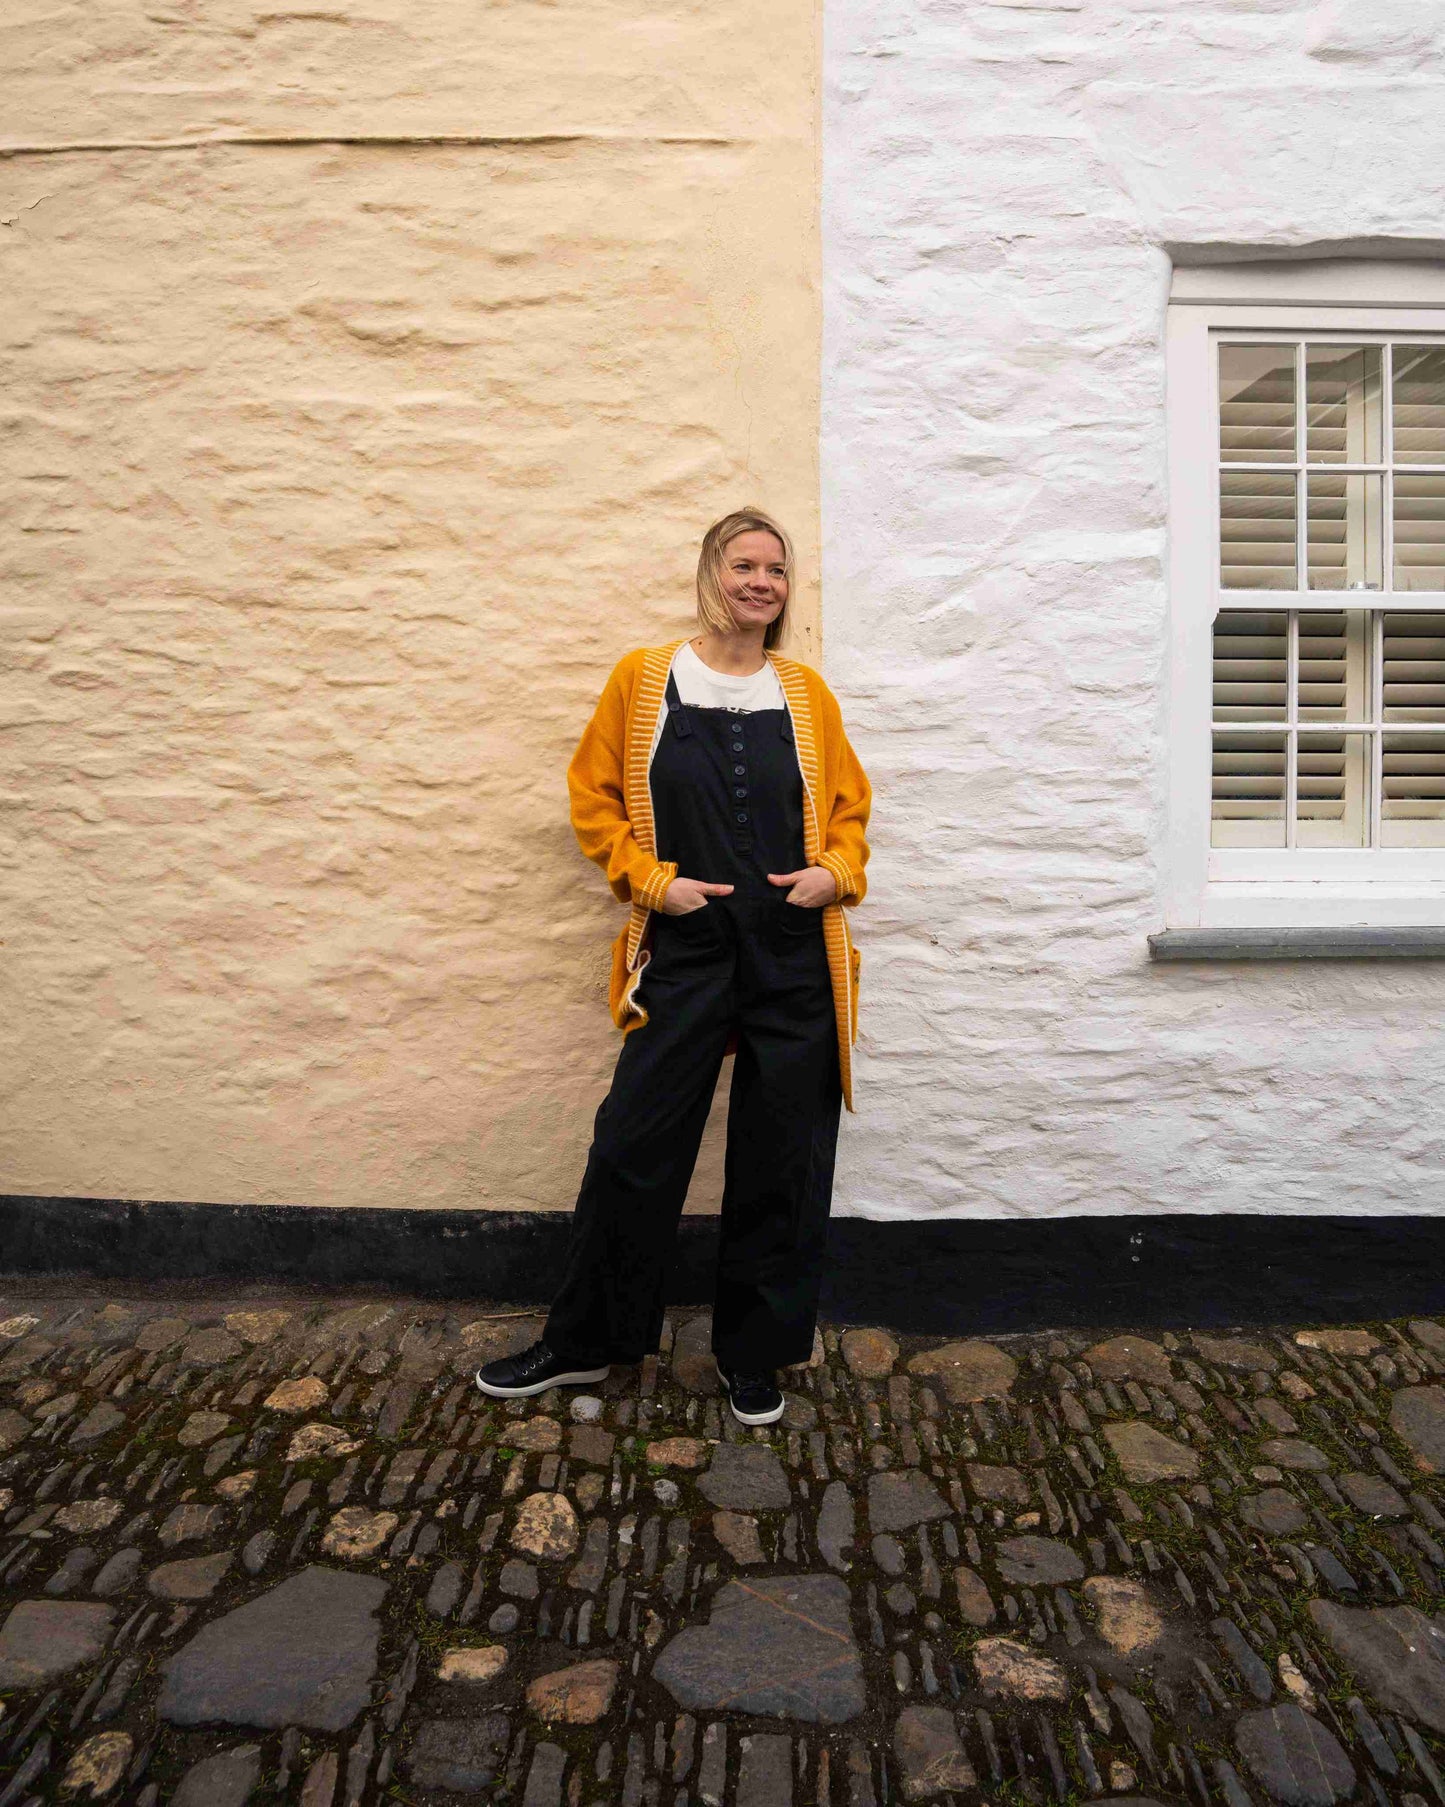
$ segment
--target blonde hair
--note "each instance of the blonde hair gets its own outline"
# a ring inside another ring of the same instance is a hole
[[[736,622],[723,585],[724,558],[728,544],[740,535],[755,531],[767,532],[777,538],[783,550],[783,560],[791,597],[794,562],[793,544],[786,530],[771,516],[756,507],[746,507],[723,516],[708,529],[702,541],[697,570],[697,618],[704,632],[728,634],[736,631]],[[786,602],[777,618],[767,626],[764,637],[765,648],[772,649],[781,639],[785,628],[788,606]]]

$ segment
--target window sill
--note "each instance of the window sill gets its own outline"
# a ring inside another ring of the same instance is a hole
[[[1342,926],[1338,927],[1229,927],[1166,930],[1147,937],[1151,961],[1219,961],[1312,959],[1445,958],[1445,926],[1409,926],[1387,927]]]
[[[1164,922],[1169,929],[1184,931],[1289,933],[1296,930],[1347,931],[1359,928],[1381,931],[1445,929],[1445,887],[1438,881],[1422,882],[1397,875],[1372,881],[1301,879],[1291,883],[1269,878],[1252,883],[1211,878],[1192,896],[1182,887],[1165,899]]]

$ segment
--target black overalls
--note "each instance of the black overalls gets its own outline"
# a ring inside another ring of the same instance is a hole
[[[657,1349],[663,1324],[665,1279],[680,1217],[728,1037],[736,1031],[712,1336],[712,1349],[723,1366],[748,1373],[804,1362],[812,1351],[841,1100],[834,1006],[820,911],[789,904],[765,876],[804,866],[802,783],[787,708],[746,712],[683,705],[670,673],[665,724],[649,770],[659,858],[677,861],[680,876],[735,885],[735,892],[683,917],[653,913],[651,951],[638,991],[649,1021],[626,1036],[610,1092],[600,1107],[576,1210],[566,1272],[544,1329],[549,1348],[581,1365],[636,1362]]]

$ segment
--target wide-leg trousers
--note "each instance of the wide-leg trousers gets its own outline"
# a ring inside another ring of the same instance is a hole
[[[625,1038],[610,1091],[596,1114],[593,1142],[576,1206],[567,1266],[543,1333],[550,1348],[582,1365],[637,1362],[660,1346],[666,1281],[679,1221],[729,1036],[736,1032],[712,1329],[712,1350],[723,1365],[746,1372],[805,1362],[811,1354],[821,1281],[841,1100],[834,1008],[820,916],[773,896],[718,899],[688,916],[655,916],[652,956],[639,987],[650,1020]]]

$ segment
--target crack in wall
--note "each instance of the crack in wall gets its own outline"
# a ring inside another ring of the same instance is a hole
[[[19,207],[15,213],[0,215],[0,226],[8,228],[15,226],[23,213],[32,210],[50,197],[44,194],[39,196],[34,200]]]
[[[246,134],[242,133],[214,133],[162,139],[108,140],[78,140],[47,144],[0,144],[0,160],[69,154],[178,150],[214,147],[314,147],[328,144],[402,148],[444,146],[496,148],[515,146],[540,148],[587,144],[639,144],[675,147],[724,147],[748,141],[718,134],[632,134],[585,131],[570,133],[347,133],[343,132]]]

